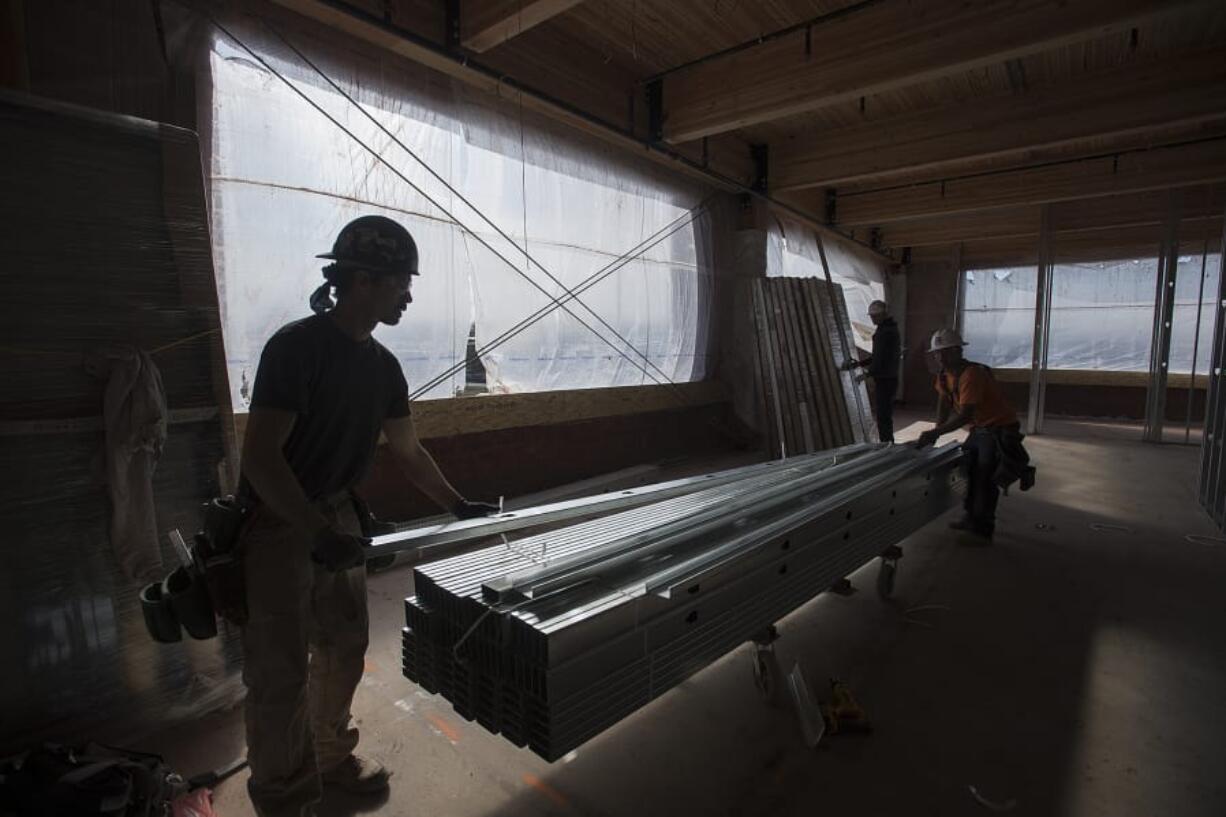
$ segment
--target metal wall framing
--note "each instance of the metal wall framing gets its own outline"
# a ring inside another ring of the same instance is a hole
[[[1211,229],[1206,229],[1206,234],[1202,246],[1201,263],[1196,312],[1193,333],[1193,342],[1192,359],[1187,394],[1187,400],[1184,435],[1184,444],[1190,444],[1192,421],[1194,408],[1200,344],[1200,336],[1204,306],[1204,296]]]
[[[871,560],[954,505],[962,488],[959,445],[920,452],[908,446],[873,447],[835,465],[813,457],[805,470],[784,469],[416,567],[413,596],[405,600],[406,625],[402,633],[403,673],[429,692],[442,694],[460,715],[551,762],[636,711]]]
[[[1150,362],[1143,439],[1150,442],[1161,442],[1165,423],[1166,401],[1171,338],[1175,302],[1179,247],[1178,237],[1181,214],[1181,195],[1179,191],[1169,191],[1168,196],[1168,208],[1159,255],[1159,265],[1155,296],[1155,307],[1151,343]]]
[[[1049,205],[1044,204],[1041,210],[1040,232],[1035,307],[1034,317],[1035,321],[1032,351],[1032,361],[1027,418],[1027,434],[1041,434],[1045,411],[1046,380],[1051,317],[1052,280],[1052,261],[1053,255]]]
[[[1226,275],[1219,275],[1219,284],[1214,312],[1215,319],[1203,440],[1201,454],[1201,466],[1198,490],[1200,502],[1219,528],[1223,528],[1226,521],[1226,492],[1223,483],[1223,443],[1226,439],[1226,397],[1223,393],[1222,375],[1223,367],[1226,363]],[[1220,246],[1226,257],[1226,225],[1224,225],[1223,242]]]

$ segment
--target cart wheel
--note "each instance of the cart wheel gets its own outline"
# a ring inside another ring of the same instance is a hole
[[[883,559],[878,572],[877,581],[877,590],[880,598],[887,600],[893,597],[897,567],[897,563],[895,560]]]
[[[771,706],[779,706],[783,685],[782,673],[773,650],[763,649],[756,649],[753,658],[753,670],[754,682],[763,701]]]

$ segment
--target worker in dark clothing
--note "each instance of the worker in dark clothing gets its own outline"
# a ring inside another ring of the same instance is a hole
[[[257,370],[242,456],[243,493],[254,506],[239,539],[248,606],[243,638],[250,796],[260,817],[311,815],[325,785],[353,792],[375,792],[387,787],[388,774],[379,763],[354,754],[359,734],[350,717],[351,701],[363,671],[368,632],[363,539],[351,491],[369,470],[381,432],[402,472],[433,501],[464,519],[497,511],[494,505],[466,501],[445,478],[418,439],[410,411],[408,388],[397,358],[371,335],[378,324],[396,325],[410,302],[411,279],[418,274],[418,250],[407,230],[387,217],[366,216],[349,223],[339,234],[324,271],[325,283],[310,298],[315,315],[283,326],[265,345]]]
[[[931,336],[928,353],[938,373],[935,386],[939,396],[937,426],[920,434],[917,446],[924,447],[934,444],[941,435],[969,426],[970,431],[963,445],[963,466],[967,478],[963,517],[949,525],[953,529],[968,532],[987,541],[991,540],[995,527],[995,515],[1001,488],[1020,477],[1022,491],[1030,488],[1034,480],[1034,470],[1021,442],[1023,438],[1016,413],[1006,400],[996,380],[987,366],[969,361],[963,356],[964,341],[955,329],[940,329]]]
[[[866,359],[848,361],[844,368],[850,371],[856,368],[866,368],[865,374],[873,380],[876,417],[880,441],[893,443],[893,421],[894,401],[897,394],[901,345],[898,323],[889,315],[888,307],[883,301],[875,300],[869,306],[868,315],[876,327],[873,337],[872,355]]]

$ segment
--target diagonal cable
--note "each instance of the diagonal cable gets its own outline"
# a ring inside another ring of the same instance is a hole
[[[560,301],[477,234],[453,216],[450,212],[375,151],[273,67],[263,58],[215,19],[208,17],[209,21],[308,104],[375,157],[382,164],[458,226],[470,233],[480,243],[554,303],[634,366],[640,369],[658,385],[663,385],[657,377],[571,310],[564,302]],[[623,342],[628,343],[625,339],[618,335]],[[670,383],[666,376],[664,383]]]
[[[700,215],[710,197],[708,196],[693,209],[664,227],[574,287],[570,294],[560,299],[565,302],[590,288],[621,268],[642,253],[666,239],[691,222]],[[542,307],[477,350],[478,356],[486,354],[525,330],[558,308],[554,303]],[[466,365],[466,360],[455,364],[413,392],[410,399],[415,399],[446,380]],[[675,383],[667,382],[674,390],[679,388]]]
[[[632,249],[591,275],[573,289],[571,294],[559,299],[565,302],[590,288],[621,268],[639,255],[672,235],[698,216],[705,205],[705,201],[693,211],[680,216]],[[546,304],[477,350],[478,356],[486,354],[522,332],[557,309],[557,304]],[[460,361],[418,389],[411,397],[416,397],[429,391],[466,365],[466,361]],[[676,383],[665,383],[677,389]]]
[[[514,239],[489,218],[466,197],[424,161],[418,155],[342,88],[284,35],[266,20],[262,20],[267,29],[300,59],[320,76],[334,91],[355,108],[438,182],[472,211],[501,237],[521,251],[527,261],[541,271],[551,281],[570,296],[572,291],[555,276],[528,251],[526,228],[522,249],[518,246]],[[575,302],[593,316],[599,323],[639,356],[665,380],[671,382],[671,378],[650,359],[647,353],[641,352],[614,327],[592,308],[576,297]],[[507,258],[499,257],[520,272]],[[606,344],[614,345],[598,334]],[[521,151],[522,147],[522,124],[521,120]],[[526,278],[526,273],[520,273]],[[491,248],[482,241],[487,248]]]
[[[580,294],[624,266],[628,262],[673,234],[697,217],[705,206],[706,199],[694,211],[679,217],[656,233],[590,276],[573,289],[573,294]],[[558,306],[550,304],[542,307],[477,350],[478,355],[486,354],[522,332],[555,310]],[[414,398],[429,391],[465,366],[466,362],[461,360],[413,393]],[[564,302],[570,299],[572,294],[560,299]],[[675,389],[679,388],[673,383],[669,383]]]

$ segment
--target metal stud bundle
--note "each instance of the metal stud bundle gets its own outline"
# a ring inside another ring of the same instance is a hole
[[[775,622],[949,508],[959,482],[957,445],[920,453],[910,448],[857,446],[841,457],[818,454],[784,461],[731,482],[416,568],[415,595],[407,600],[402,659],[405,675],[428,691],[443,694],[459,714],[552,761],[612,725]]]

